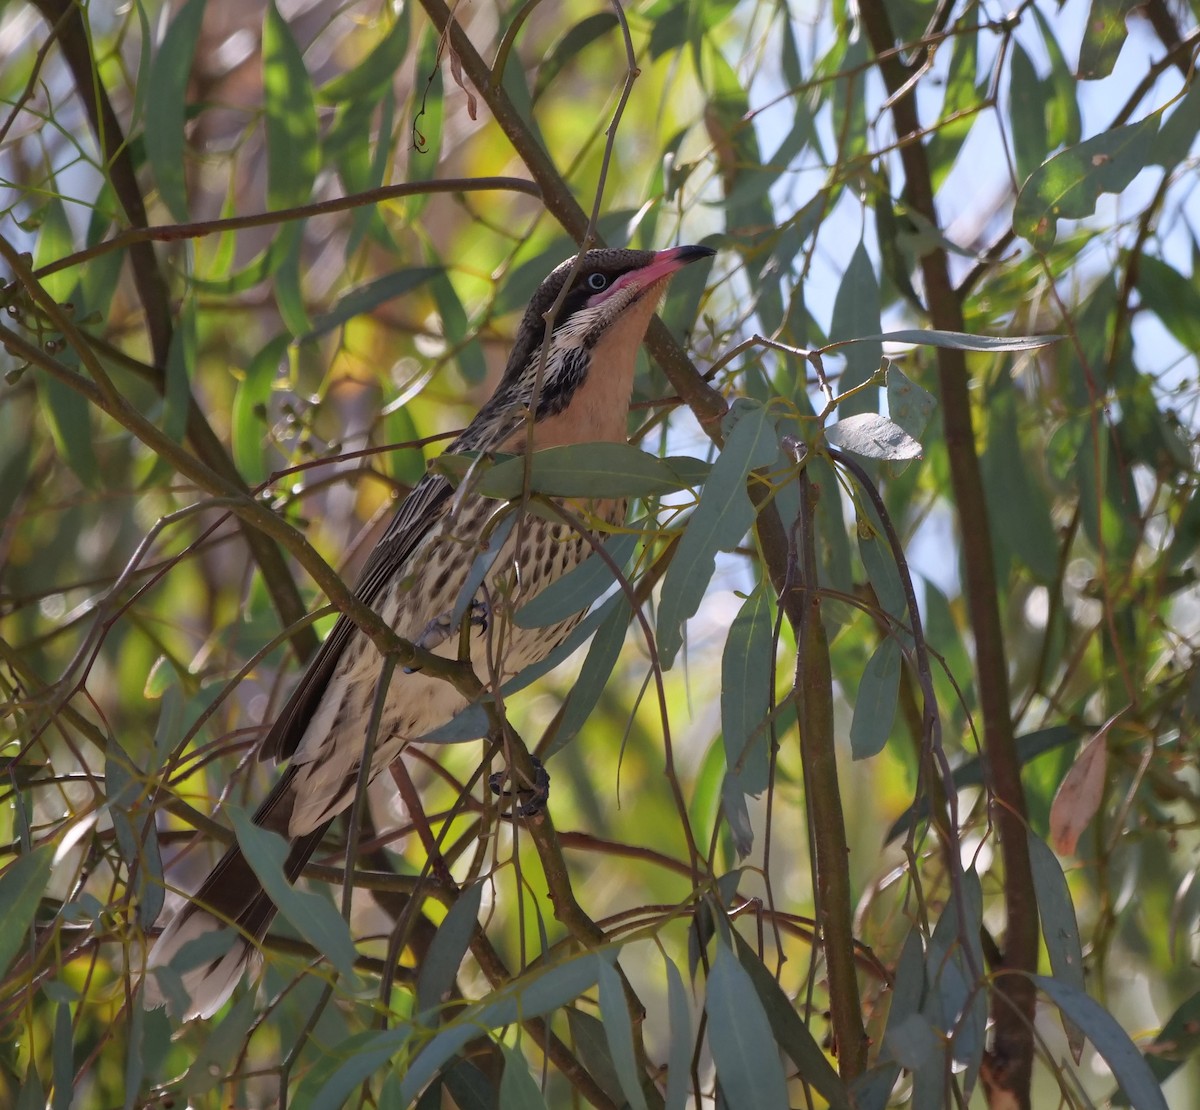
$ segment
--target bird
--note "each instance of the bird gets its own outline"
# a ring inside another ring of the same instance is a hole
[[[589,250],[558,265],[536,290],[520,322],[504,372],[490,397],[445,453],[513,453],[588,442],[625,442],[637,350],[674,273],[715,253],[709,246],[685,245],[657,251],[606,248]],[[343,613],[312,658],[263,740],[259,758],[288,762],[283,774],[252,817],[257,825],[284,831],[290,846],[283,871],[294,884],[333,821],[353,800],[384,661],[373,641]],[[472,493],[469,479],[455,488],[447,474],[432,466],[399,506],[360,574],[354,592],[402,637],[434,652],[457,659],[460,649],[459,597],[498,507],[504,503]],[[594,542],[563,522],[528,513],[507,533],[469,608],[471,664],[489,690],[547,656],[585,615],[582,611],[547,627],[522,629],[510,619],[514,603],[525,603],[586,558]],[[214,1016],[255,962],[277,909],[237,845],[230,847],[157,937],[146,959],[146,971],[169,966],[187,944],[221,929],[231,930],[229,950],[180,974],[187,1003],[182,1019]],[[455,685],[416,669],[393,668],[368,770],[371,778],[386,770],[404,746],[446,724],[468,704]],[[597,499],[588,504],[587,526],[598,530],[623,523],[626,506],[622,499]],[[148,1009],[165,1004],[165,991],[156,974],[145,974],[143,1000]]]

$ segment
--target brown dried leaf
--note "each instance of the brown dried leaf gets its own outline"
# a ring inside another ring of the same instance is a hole
[[[456,84],[463,90],[467,97],[467,109],[469,117],[473,122],[477,119],[477,101],[474,94],[465,82],[462,71],[460,59],[456,51],[447,43],[451,74]]]
[[[1111,721],[1096,733],[1084,748],[1061,783],[1052,804],[1049,819],[1051,842],[1059,856],[1074,854],[1080,836],[1099,808],[1107,775],[1107,736]]]

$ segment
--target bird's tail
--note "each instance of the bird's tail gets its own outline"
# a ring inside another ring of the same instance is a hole
[[[168,1001],[168,994],[152,969],[168,967],[186,946],[222,929],[233,936],[226,951],[180,973],[188,1002],[182,1020],[212,1016],[227,1000],[249,967],[259,959],[259,946],[278,910],[238,846],[233,846],[221,858],[199,888],[162,931],[147,957],[144,1004],[153,1009]],[[278,783],[253,817],[255,824],[286,830],[294,799],[290,772]],[[324,825],[291,841],[284,869],[288,882],[294,882],[318,847],[329,825]]]

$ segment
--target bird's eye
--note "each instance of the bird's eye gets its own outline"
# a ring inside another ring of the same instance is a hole
[[[608,285],[609,279],[604,273],[594,272],[587,276],[586,281],[588,288],[594,291],[598,291],[602,290]]]

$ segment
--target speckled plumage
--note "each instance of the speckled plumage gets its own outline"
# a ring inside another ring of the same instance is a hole
[[[523,317],[506,370],[493,395],[447,452],[520,451],[563,444],[624,440],[637,348],[671,274],[688,263],[712,254],[707,248],[685,247],[661,252],[598,250],[559,266],[540,286]],[[286,831],[292,842],[284,873],[294,882],[333,819],[351,804],[381,668],[381,657],[368,637],[343,615],[310,663],[263,742],[262,757],[290,760],[286,772],[255,815],[255,822]],[[363,570],[355,592],[403,637],[452,658],[460,650],[457,625],[443,634],[495,513],[507,511],[503,502],[472,495],[469,479],[456,491],[444,476],[429,473],[405,499]],[[550,653],[582,617],[581,612],[551,627],[524,629],[512,622],[512,613],[588,555],[590,539],[534,513],[520,514],[475,595],[487,611],[486,628],[470,630],[471,660],[482,682],[503,681]],[[163,931],[147,959],[150,968],[167,966],[187,942],[232,922],[242,934],[223,957],[182,974],[191,1003],[184,1016],[210,1016],[230,996],[276,912],[238,848],[224,855],[199,890]],[[383,772],[404,745],[447,723],[466,703],[454,687],[437,677],[394,669],[372,758],[371,775]],[[625,511],[621,501],[600,501],[571,509],[596,529],[619,522]],[[545,317],[569,280],[543,364]],[[148,1006],[164,1002],[154,975],[145,982]]]

